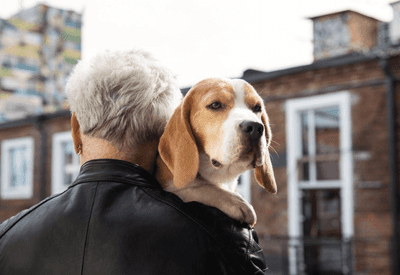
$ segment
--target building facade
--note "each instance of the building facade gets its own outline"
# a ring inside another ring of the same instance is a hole
[[[81,56],[81,39],[82,15],[73,11],[66,11],[43,4],[39,4],[31,8],[23,10],[6,20],[0,18],[0,121],[4,121],[23,118],[30,114],[51,112],[67,107],[65,99],[64,88],[68,74]]]
[[[48,196],[64,190],[72,181],[79,171],[79,159],[73,152],[72,139],[70,133],[70,114],[64,91],[66,79],[73,67],[81,57],[81,40],[82,14],[72,11],[63,10],[43,4],[39,4],[31,8],[22,10],[8,19],[0,19],[0,157],[0,222],[33,205]]]
[[[0,124],[1,161],[0,164],[1,173],[0,198],[0,222],[39,202],[48,196],[58,193],[66,189],[76,176],[79,171],[80,164],[78,156],[75,153],[72,142],[70,120],[71,116],[70,111],[59,111],[55,113],[37,115],[33,115],[23,119],[6,122]]]
[[[257,185],[253,177],[252,192],[252,202],[258,215],[257,231],[272,274],[399,274],[398,264],[399,254],[399,215],[398,148],[400,103],[399,98],[400,60],[399,41],[393,30],[397,28],[399,1],[393,4],[395,18],[393,22],[385,23],[352,11],[345,11],[311,18],[314,24],[314,60],[312,64],[271,72],[247,70],[242,77],[252,84],[263,98],[271,123],[273,138],[271,155],[278,187],[278,194],[273,197]]]

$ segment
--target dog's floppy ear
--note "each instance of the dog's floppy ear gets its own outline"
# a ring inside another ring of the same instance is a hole
[[[273,171],[273,169],[268,150],[267,149],[267,153],[265,155],[264,165],[255,168],[255,177],[258,183],[262,186],[269,192],[275,194],[277,193],[277,188]],[[265,128],[265,134],[267,142],[267,147],[269,147],[272,137],[271,131],[270,129],[268,117],[265,111],[263,109],[261,118]]]
[[[190,123],[190,109],[192,102],[190,95],[186,95],[183,102],[177,108],[174,112],[167,125],[165,131],[161,137],[158,149],[161,158],[165,163],[173,175],[173,182],[176,187],[181,188],[193,181],[197,175],[199,167],[199,155],[197,147]]]

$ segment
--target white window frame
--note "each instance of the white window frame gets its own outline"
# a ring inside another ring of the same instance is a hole
[[[249,170],[242,173],[239,180],[238,180],[237,192],[248,202],[251,204],[251,170]],[[240,183],[241,183],[239,186],[239,181],[240,179]]]
[[[301,208],[302,189],[311,188],[321,189],[328,188],[339,188],[341,196],[341,213],[342,235],[344,239],[351,238],[354,234],[354,209],[353,186],[352,134],[351,103],[351,94],[346,91],[325,95],[321,95],[297,99],[288,100],[286,103],[286,123],[287,155],[288,165],[287,169],[288,185],[288,196],[289,236],[293,245],[298,245],[297,240],[304,235],[301,228],[302,222],[302,206]],[[298,178],[298,167],[297,160],[302,156],[301,121],[300,112],[330,107],[337,106],[340,110],[339,126],[340,136],[340,179],[336,181],[327,181],[321,184],[300,184]],[[290,274],[296,274],[295,266],[296,262],[294,250],[290,252]]]
[[[62,150],[61,144],[64,142],[73,142],[73,141],[70,131],[57,133],[53,135],[52,150],[52,178],[51,191],[53,195],[62,192],[66,189],[63,180],[63,169],[70,169],[74,179],[79,174],[80,168],[80,157],[74,153],[73,158],[73,165],[68,167],[65,166],[63,156],[64,158],[64,153]]]
[[[1,199],[28,199],[32,198],[33,194],[33,177],[34,163],[33,159],[34,155],[34,139],[31,137],[27,137],[23,138],[11,139],[2,141],[1,148],[2,153],[1,158]],[[26,175],[26,185],[23,186],[11,187],[9,182],[11,174],[11,163],[9,162],[10,156],[10,149],[21,146],[25,146],[27,149],[26,154],[26,158],[28,165]]]

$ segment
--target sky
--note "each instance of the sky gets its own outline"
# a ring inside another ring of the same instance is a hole
[[[200,1],[174,0],[51,0],[44,1],[30,0],[0,0],[0,18],[7,19],[22,8],[29,8],[39,3],[45,3],[55,7],[84,13],[84,23],[82,33],[82,59],[90,58],[106,49],[115,50],[143,49],[150,52],[177,75],[180,87],[188,87],[207,77],[240,77],[246,69],[250,68],[265,71],[270,71],[312,63],[312,21],[306,18],[325,14],[350,9],[386,22],[391,21],[393,16],[391,5],[396,0],[204,0]]]

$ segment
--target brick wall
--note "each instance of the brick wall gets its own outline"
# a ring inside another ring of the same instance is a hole
[[[34,183],[33,188],[33,196],[31,199],[11,200],[2,200],[0,197],[0,222],[12,216],[36,203],[40,201],[38,194],[39,186],[37,179],[37,175],[36,171],[39,169],[38,162],[39,161],[38,157],[35,153],[40,149],[39,144],[40,136],[39,132],[35,129],[33,125],[19,127],[4,131],[5,130],[1,131],[0,136],[0,141],[17,138],[28,137],[34,137],[34,175],[33,179]],[[1,148],[0,149],[0,153],[2,153]]]
[[[379,21],[363,15],[353,12],[349,12],[349,27],[351,34],[351,46],[356,49],[364,49],[364,50],[373,48],[377,43],[377,34]]]
[[[47,168],[46,177],[46,194],[49,195],[51,194],[52,168],[51,170],[52,164],[52,155],[53,135],[56,133],[62,132],[71,131],[71,124],[70,117],[66,117],[68,118],[62,118],[51,120],[46,123],[47,146],[46,155],[46,170]]]
[[[355,245],[355,267],[357,272],[370,272],[367,274],[390,274],[390,246],[389,239],[392,233],[390,206],[390,182],[388,148],[388,128],[387,121],[385,76],[378,61],[369,61],[344,66],[324,68],[268,79],[252,84],[264,99],[268,115],[270,119],[273,136],[272,146],[274,150],[270,151],[275,166],[274,170],[278,188],[278,193],[274,195],[269,194],[257,185],[253,176],[252,191],[252,202],[258,216],[257,231],[261,235],[276,237],[286,237],[288,233],[287,171],[286,166],[286,146],[285,103],[288,99],[348,90],[351,94],[352,138],[353,143],[354,187],[354,216],[355,238],[362,240],[379,240],[370,245],[362,242],[363,246]],[[400,66],[399,58],[391,59],[392,69],[396,75],[400,77]],[[400,84],[396,85],[398,99],[400,103]],[[265,249],[269,250],[268,241],[263,243]],[[378,252],[379,256],[372,252]]]
[[[45,170],[44,182],[41,181],[41,174],[43,170],[41,168],[41,133],[35,125],[36,124],[29,124],[24,126],[5,129],[0,129],[0,143],[4,140],[26,137],[34,137],[34,160],[33,195],[31,199],[17,199],[19,200],[0,199],[0,223],[10,217],[15,215],[21,211],[32,206],[51,194],[51,188],[52,142],[53,134],[59,132],[70,131],[70,116],[65,117],[46,120],[43,125],[44,132],[46,136],[45,141],[46,142],[45,147],[46,157],[44,161],[45,165]],[[41,193],[44,187],[44,194]],[[0,155],[1,153],[1,147],[0,149]]]

